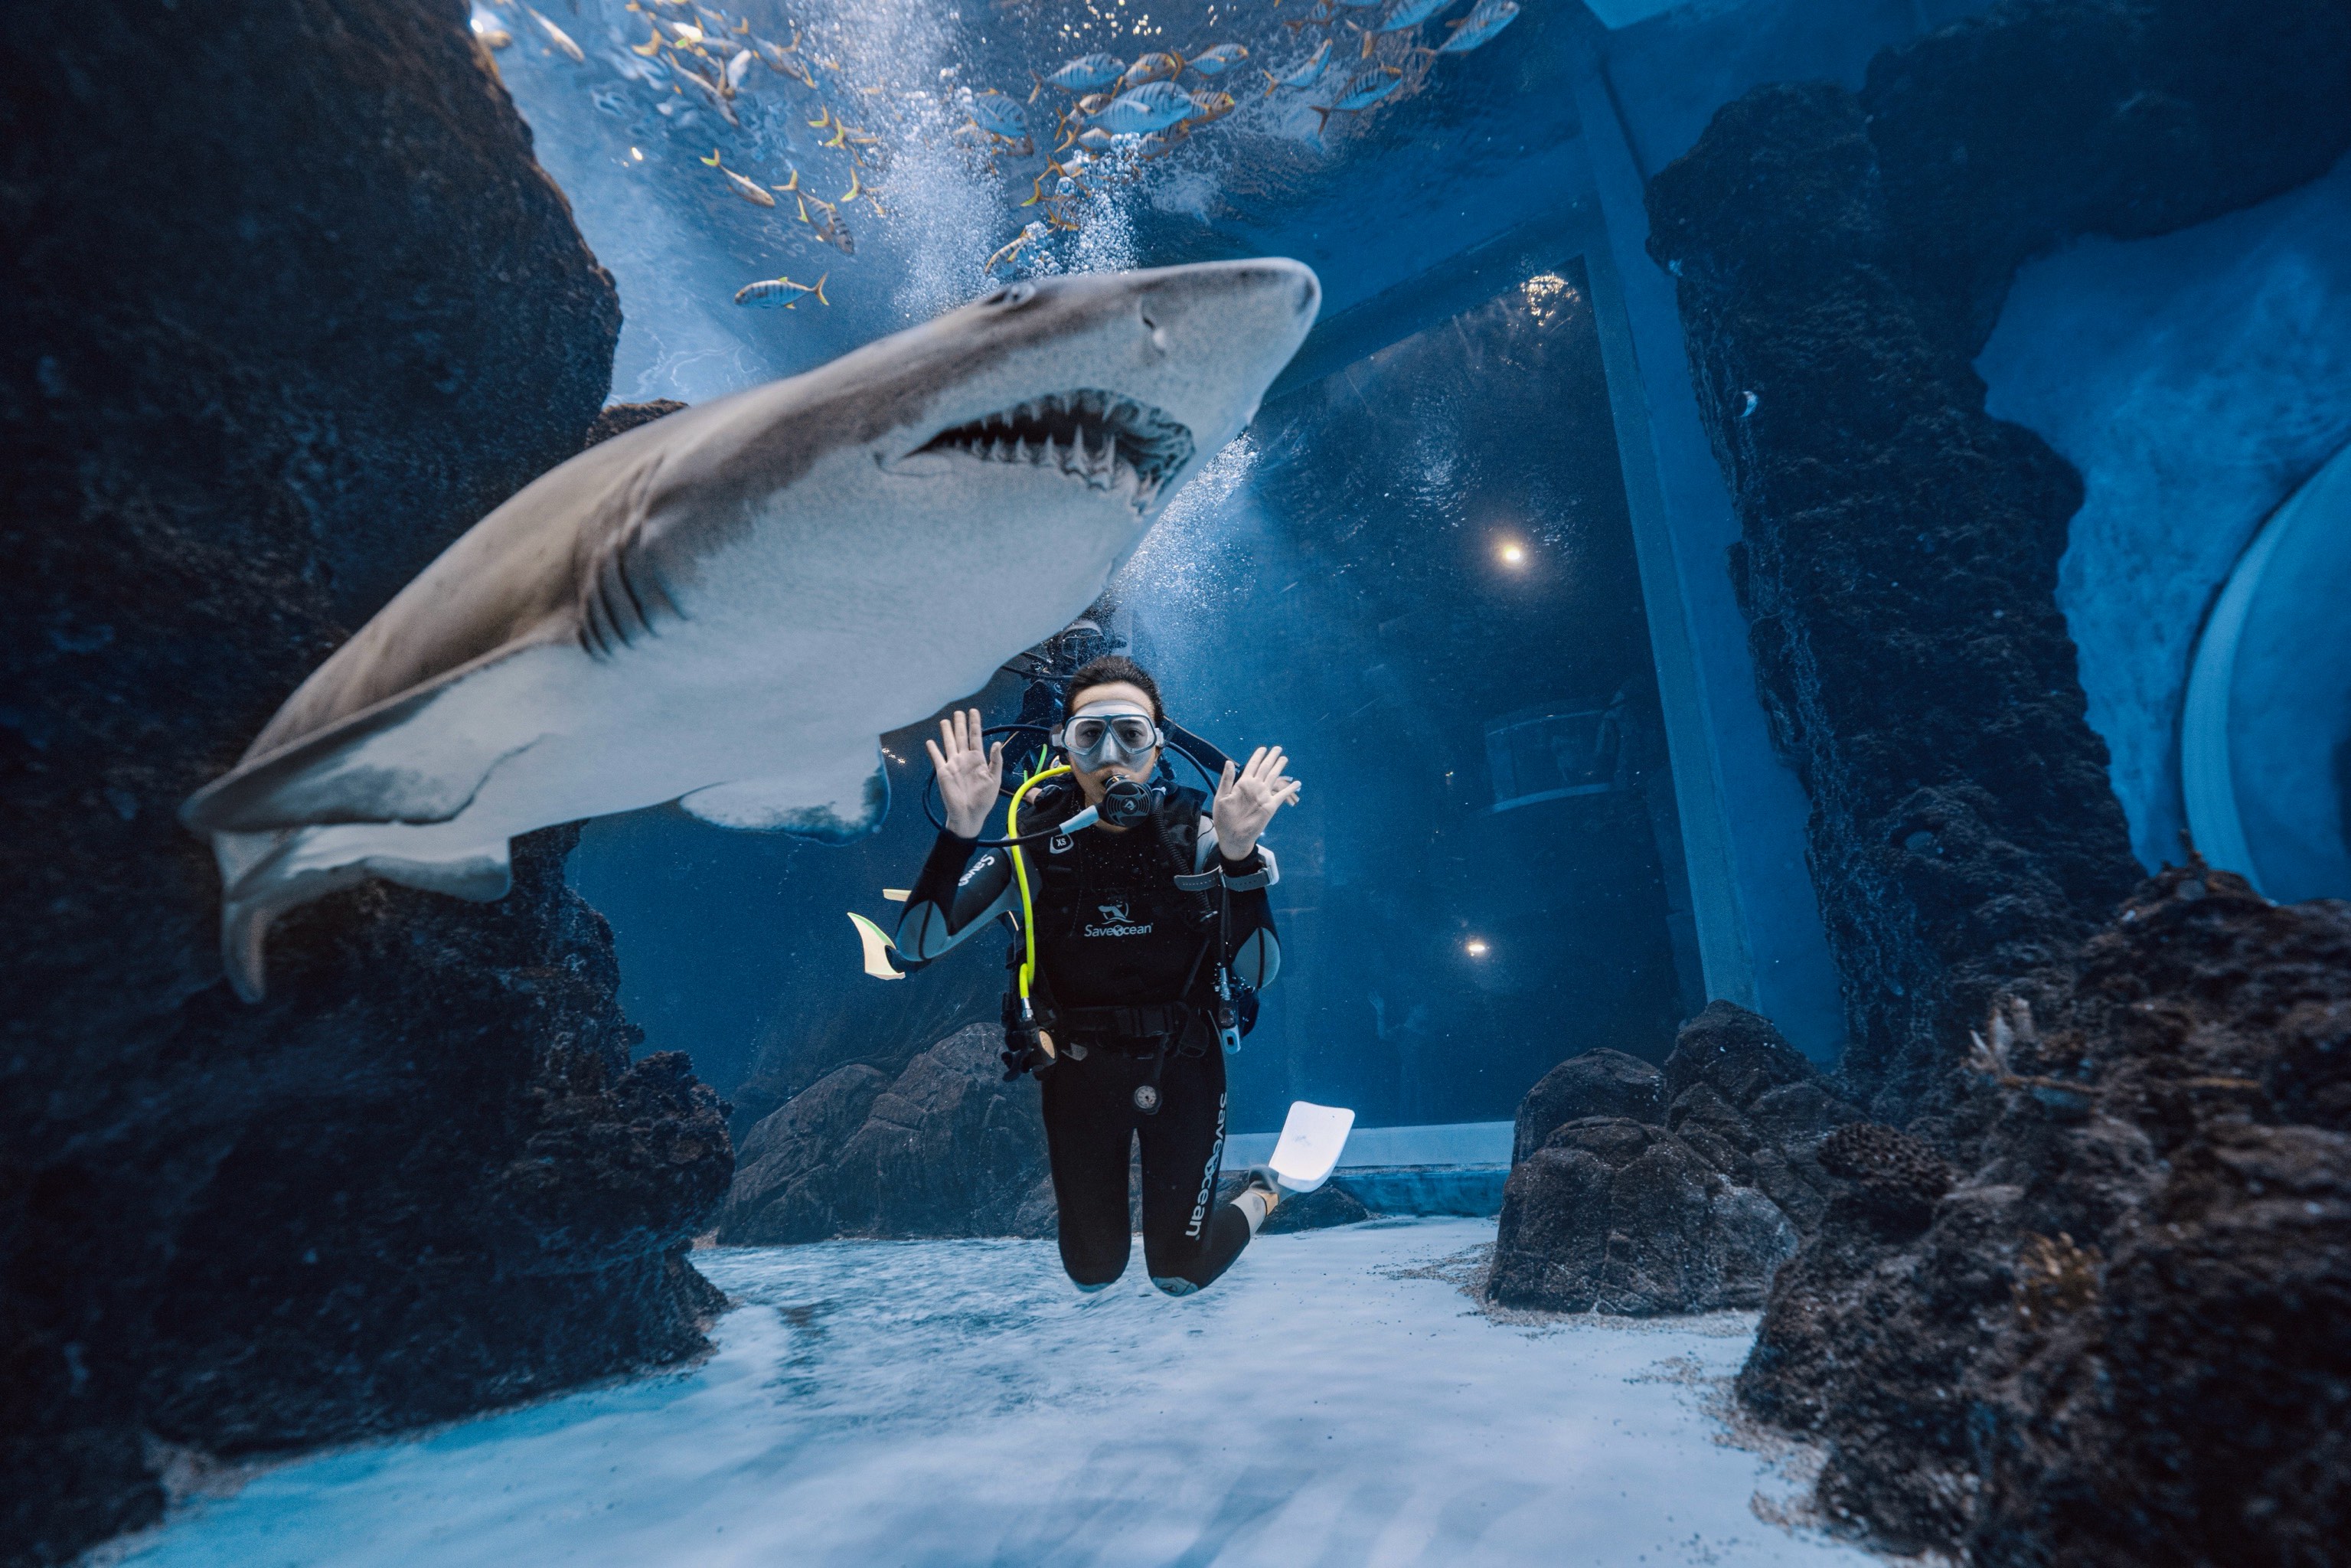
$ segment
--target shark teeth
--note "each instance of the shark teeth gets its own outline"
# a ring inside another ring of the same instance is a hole
[[[1136,400],[1095,389],[1078,389],[1029,400],[939,433],[921,451],[958,452],[982,461],[1013,463],[1057,469],[1095,490],[1126,492],[1139,509],[1154,503],[1168,478],[1189,463],[1195,448],[1190,431],[1160,410]]]

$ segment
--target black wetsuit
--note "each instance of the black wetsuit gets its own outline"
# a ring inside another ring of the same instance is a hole
[[[1225,1130],[1226,1070],[1210,1009],[1220,934],[1238,978],[1260,989],[1279,970],[1279,946],[1264,890],[1279,873],[1262,849],[1236,863],[1217,855],[1196,791],[1175,790],[1154,819],[1123,833],[1091,829],[1024,850],[1036,919],[1038,966],[1030,997],[1059,1054],[1043,1076],[1042,1104],[1059,1210],[1059,1242],[1065,1269],[1081,1286],[1098,1289],[1120,1277],[1129,1257],[1129,1147],[1140,1134],[1145,1263],[1155,1284],[1179,1295],[1215,1281],[1251,1239],[1248,1218],[1215,1197]],[[915,958],[934,957],[1000,914],[1020,909],[1008,850],[985,850],[943,831],[911,892],[897,946]],[[1024,799],[1022,830],[1032,831],[1074,813],[1081,802],[1074,788],[1055,780]],[[1155,1090],[1156,1112],[1138,1106],[1136,1090]]]

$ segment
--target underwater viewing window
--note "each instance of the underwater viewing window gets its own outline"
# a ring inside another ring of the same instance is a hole
[[[1291,1097],[1353,1104],[1368,1125],[1506,1119],[1527,1087],[1563,1056],[1601,1044],[1661,1059],[1680,1015],[1682,991],[1663,868],[1679,852],[1639,587],[1593,308],[1580,261],[1546,269],[1267,403],[1251,433],[1250,472],[1210,517],[1194,512],[1155,535],[1121,580],[1136,650],[1179,705],[1230,747],[1277,741],[1291,749],[1307,794],[1269,831],[1285,867],[1274,901],[1290,959],[1256,1035],[1234,1065],[1237,1126],[1273,1118]]]

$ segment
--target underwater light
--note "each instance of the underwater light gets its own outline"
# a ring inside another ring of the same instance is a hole
[[[1489,946],[1482,938],[1471,937],[1465,944],[1465,951],[1473,957],[1484,956],[1489,951]]]
[[[1524,563],[1527,552],[1524,546],[1515,541],[1508,541],[1499,546],[1498,552],[1499,558],[1504,564],[1515,567]]]
[[[644,156],[641,149],[632,146],[630,150],[632,159],[639,162],[643,162]]]

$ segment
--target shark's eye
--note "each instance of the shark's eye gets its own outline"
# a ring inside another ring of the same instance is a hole
[[[1028,303],[1036,295],[1036,287],[1033,282],[1024,280],[998,287],[987,295],[979,301],[982,305],[1011,309]]]

